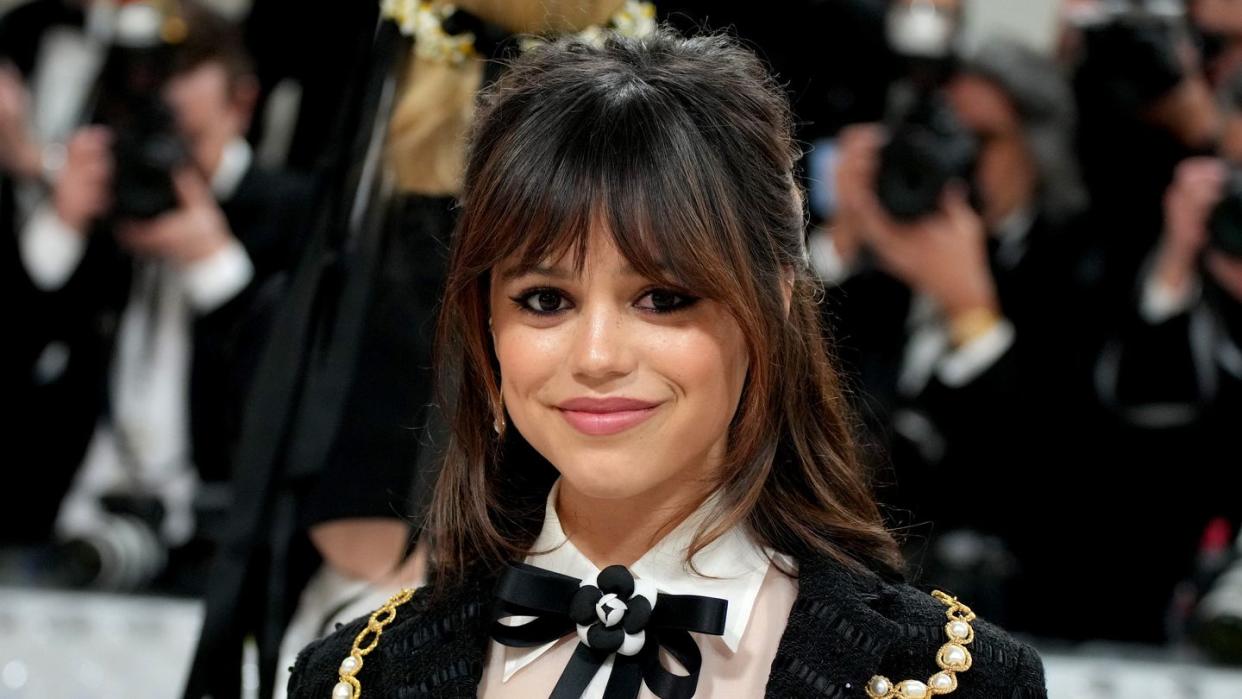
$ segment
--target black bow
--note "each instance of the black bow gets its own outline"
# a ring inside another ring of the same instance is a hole
[[[576,632],[581,640],[549,699],[579,699],[603,662],[615,652],[616,658],[604,695],[604,699],[631,699],[637,696],[643,682],[660,699],[688,699],[694,695],[701,666],[701,654],[690,632],[718,635],[723,633],[728,601],[707,596],[656,594],[655,601],[635,592],[634,576],[623,566],[615,565],[601,570],[593,586],[568,576],[521,563],[511,564],[497,584],[492,637],[504,646],[536,647]],[[690,674],[676,675],[659,664],[659,649],[663,646]],[[517,626],[502,624],[500,620],[514,616],[532,616],[536,619]]]

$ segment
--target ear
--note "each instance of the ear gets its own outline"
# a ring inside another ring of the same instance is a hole
[[[786,320],[788,320],[792,302],[792,298],[794,287],[796,280],[796,270],[792,267],[785,267],[783,271],[781,289],[784,315]]]

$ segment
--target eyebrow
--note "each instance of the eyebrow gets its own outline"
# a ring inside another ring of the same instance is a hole
[[[551,277],[557,279],[567,279],[572,276],[569,272],[562,268],[545,265],[517,265],[504,270],[501,275],[502,281],[507,281],[530,274]]]
[[[518,265],[502,271],[500,281],[505,282],[527,275],[536,275],[545,276],[560,280],[572,278],[573,274],[562,267],[539,264],[535,265]],[[623,275],[634,276],[644,276],[632,264],[628,263],[619,272]],[[667,267],[661,266],[661,271],[667,271]]]

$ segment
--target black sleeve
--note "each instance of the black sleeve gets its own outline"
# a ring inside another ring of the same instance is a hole
[[[291,271],[308,237],[312,197],[310,187],[300,179],[281,175],[252,173],[244,179],[235,198],[223,207],[233,233],[243,246],[254,267],[253,279],[240,293],[218,308],[197,317],[194,326],[194,359],[192,369],[192,442],[201,476],[207,480],[223,480],[229,477],[231,454],[239,437],[242,408]]]
[[[81,9],[75,9],[61,0],[32,0],[20,4],[0,15],[0,62],[9,61],[16,65],[19,71],[28,78],[32,74],[43,35],[50,26],[61,23],[81,23]]]
[[[1018,649],[1020,654],[1018,663],[1011,675],[1007,684],[1011,688],[1010,699],[1047,699],[1048,695],[1046,684],[1043,662],[1034,649],[1024,644],[1018,644]]]
[[[1104,346],[1097,360],[1095,383],[1101,403],[1127,423],[1141,426],[1168,427],[1187,424],[1195,420],[1210,397],[1199,367],[1211,365],[1211,357],[1197,358],[1194,331],[1197,321],[1195,312],[1184,312],[1158,323],[1149,323],[1134,311]]]
[[[383,240],[373,291],[365,307],[341,311],[363,314],[364,321],[337,433],[324,463],[323,475],[310,497],[306,515],[309,524],[355,517],[396,517],[419,520],[438,466],[419,456],[441,436],[428,426],[434,379],[431,367],[436,317],[447,266],[448,239],[455,219],[453,199],[410,195],[399,205],[400,215]]]

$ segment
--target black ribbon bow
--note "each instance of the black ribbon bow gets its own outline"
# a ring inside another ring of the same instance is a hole
[[[604,695],[604,699],[634,699],[644,683],[660,699],[689,699],[694,695],[703,658],[690,632],[718,635],[723,633],[728,601],[710,597],[657,593],[654,601],[635,591],[634,577],[624,566],[616,565],[601,570],[593,584],[523,563],[511,564],[497,584],[492,637],[503,645],[517,647],[537,647],[577,631],[580,641],[549,699],[578,699],[605,660],[615,653],[616,657]],[[658,659],[661,646],[690,673],[680,676],[664,668]],[[500,622],[511,616],[532,616],[533,620],[513,627]]]

